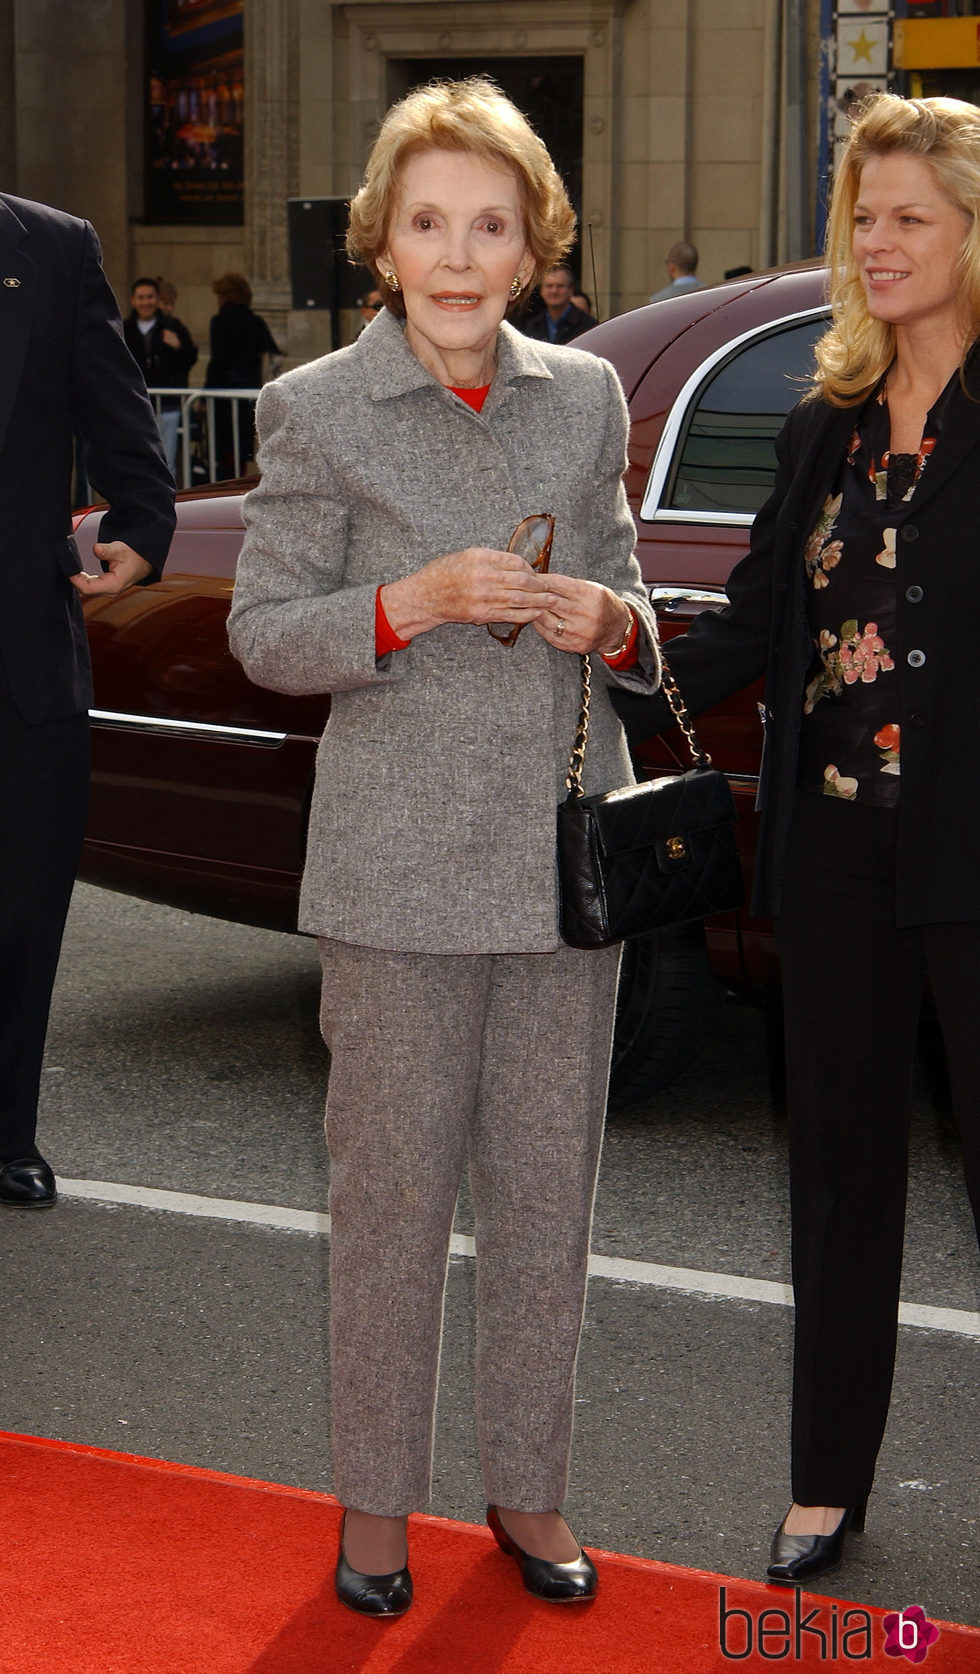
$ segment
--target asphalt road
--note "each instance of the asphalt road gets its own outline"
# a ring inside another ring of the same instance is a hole
[[[65,1181],[100,1182],[45,1214],[0,1213],[5,1308],[0,1348],[0,1427],[328,1490],[325,1239],[309,1216],[326,1211],[327,1169],[320,1127],[328,1064],[316,1030],[316,949],[307,941],[225,924],[78,887],[53,1010],[42,1098],[41,1146]],[[582,1354],[570,1518],[586,1543],[733,1575],[761,1578],[771,1532],[788,1503],[786,1456],[791,1314],[778,1287],[789,1278],[783,1131],[769,1101],[762,1019],[752,1007],[731,1001],[696,1066],[654,1099],[610,1120],[592,1238],[595,1255],[636,1264],[592,1279]],[[951,1126],[922,1084],[914,1140],[904,1298],[932,1310],[926,1326],[903,1326],[892,1414],[865,1536],[852,1540],[847,1566],[823,1585],[827,1595],[980,1625],[977,1381],[980,1339],[950,1325],[980,1307],[980,1269]],[[472,1261],[463,1254],[450,1265],[433,1511],[478,1522],[483,1514],[471,1421]],[[226,1200],[228,1220],[200,1198]],[[470,1226],[464,1193],[458,1228]]]

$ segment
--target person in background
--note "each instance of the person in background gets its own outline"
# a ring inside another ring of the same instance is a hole
[[[569,343],[598,323],[593,316],[577,307],[572,299],[574,277],[570,268],[563,264],[556,264],[546,272],[540,284],[541,310],[530,316],[522,326],[525,335],[534,339],[563,345]]]
[[[198,357],[198,352],[188,330],[178,318],[161,307],[157,280],[143,276],[134,281],[130,294],[130,312],[123,323],[126,344],[141,370],[147,387],[180,389],[186,386],[190,371]],[[160,401],[158,420],[169,468],[176,476],[180,417],[180,399],[163,397]]]
[[[593,313],[591,300],[586,292],[573,290],[571,296],[572,304],[581,311],[592,317]]]
[[[334,1490],[345,1508],[334,1586],[346,1606],[377,1617],[401,1614],[411,1603],[406,1516],[428,1502],[443,1296],[454,1207],[467,1158],[476,1219],[478,1435],[490,1527],[536,1597],[568,1605],[594,1596],[597,1573],[559,1512],[566,1488],[592,1204],[603,1124],[619,962],[617,948],[582,954],[559,939],[554,857],[556,812],[580,709],[582,652],[592,651],[595,690],[586,773],[594,790],[632,780],[623,734],[608,698],[613,684],[651,691],[660,673],[654,619],[633,552],[636,535],[623,487],[628,413],[614,369],[598,358],[526,339],[503,317],[571,245],[575,217],[546,147],[492,81],[476,78],[421,87],[387,113],[350,212],[349,252],[376,273],[387,304],[351,346],[277,379],[259,400],[261,483],[245,500],[246,529],[229,623],[230,645],[253,681],[280,691],[331,693],[312,801],[299,928],[319,938],[323,973],[321,1025],[331,1057],[326,1122],[331,1165],[331,1366]]]
[[[980,617],[980,359],[980,110],[965,102],[884,95],[858,113],[836,171],[826,240],[834,323],[817,345],[814,389],[794,408],[778,441],[775,489],[755,520],[749,554],[731,574],[727,610],[705,613],[671,646],[670,663],[692,712],[708,708],[766,671],[765,737],[753,912],[775,916],[785,1015],[795,1309],[791,1507],[772,1540],[769,1581],[806,1585],[842,1562],[849,1531],[861,1531],[888,1412],[896,1348],[917,1022],[927,980],[943,1032],[969,1195],[980,1237],[980,732],[976,630]],[[629,699],[631,733],[647,736],[669,725],[667,708],[656,699]]]
[[[278,361],[282,352],[272,336],[266,321],[251,309],[252,290],[244,274],[230,272],[212,281],[212,289],[218,301],[218,311],[210,321],[210,355],[204,388],[259,390],[263,381],[263,358],[266,354]],[[218,481],[236,475],[235,438],[235,415],[238,422],[238,466],[243,465],[253,451],[255,402],[219,400],[215,402],[215,425]]]
[[[158,276],[156,280],[160,310],[168,316],[172,315],[175,311],[178,295],[176,288],[169,280],[162,276]]]
[[[39,204],[0,193],[0,272],[3,276],[0,353],[0,552],[4,597],[0,623],[0,1206],[17,1209],[49,1208],[57,1198],[54,1172],[36,1146],[38,1093],[50,1001],[87,813],[91,676],[81,600],[120,592],[133,583],[155,579],[165,560],[174,525],[174,488],[142,378],[125,346],[118,308],[102,269],[98,241],[89,223]],[[82,437],[94,488],[108,501],[99,526],[99,540],[85,558],[85,574],[71,532],[72,443],[75,431]]]
[[[358,305],[363,322],[361,331],[371,322],[384,306],[384,300],[381,292],[376,288],[371,288],[362,297],[358,298]]]
[[[652,303],[703,288],[702,282],[697,277],[696,272],[699,260],[699,251],[690,241],[682,240],[672,245],[664,261],[669,279],[668,285],[652,294],[648,300]]]

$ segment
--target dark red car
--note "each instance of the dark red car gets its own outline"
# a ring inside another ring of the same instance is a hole
[[[177,907],[276,929],[294,929],[315,752],[330,699],[288,697],[251,685],[227,649],[225,625],[242,532],[241,484],[183,494],[168,569],[159,584],[85,605],[94,669],[92,812],[80,874],[85,880]],[[754,276],[661,302],[612,320],[578,341],[613,362],[624,384],[631,413],[630,465],[625,482],[639,533],[638,556],[667,637],[683,628],[695,612],[723,604],[726,576],[746,548],[751,520],[773,483],[773,439],[805,384],[814,342],[826,326],[823,271],[814,267]],[[734,912],[721,919],[629,944],[624,961],[611,1102],[623,1105],[670,1078],[694,1054],[706,1019],[728,987],[753,988],[774,979],[774,959],[768,925]],[[704,715],[698,732],[735,789],[744,866],[750,871],[761,730],[754,691]],[[640,769],[661,772],[686,761],[679,735],[643,748]],[[94,538],[98,511],[83,516],[75,533]]]

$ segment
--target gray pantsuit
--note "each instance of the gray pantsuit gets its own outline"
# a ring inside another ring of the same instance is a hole
[[[616,952],[577,953],[562,946],[557,929],[555,814],[579,709],[580,658],[552,647],[530,627],[506,650],[479,625],[448,621],[379,659],[375,639],[376,591],[438,556],[481,544],[503,549],[519,520],[535,512],[555,515],[551,570],[602,583],[628,602],[640,624],[637,663],[615,674],[597,658],[585,789],[611,789],[632,777],[623,732],[607,695],[612,682],[651,692],[659,672],[654,618],[633,553],[635,532],[622,484],[628,414],[613,368],[582,351],[533,343],[503,324],[496,345],[497,371],[480,414],[439,384],[414,357],[397,322],[385,312],[348,348],[269,384],[258,403],[262,481],[245,503],[246,530],[229,627],[232,648],[253,680],[287,692],[331,692],[331,713],[318,754],[299,922],[324,948],[323,1028],[332,1055],[326,1124],[332,1164],[332,1401],[337,1496],[356,1509],[398,1516],[426,1503],[448,1239],[460,1176],[469,1155],[477,1222],[479,1430],[487,1494],[505,1507],[543,1511],[564,1495],[578,1341],[614,1007]]]
[[[331,1371],[336,1493],[343,1503],[379,1514],[403,1515],[427,1503],[446,1262],[457,1192],[468,1152],[477,1245],[477,1388],[479,1440],[485,1492],[490,1502],[534,1512],[558,1506],[565,1495],[572,1421],[574,1370],[584,1304],[592,1204],[600,1149],[619,950],[590,953],[564,948],[553,954],[449,956],[387,953],[324,940],[322,1025],[332,1055],[326,1122],[331,1161]]]

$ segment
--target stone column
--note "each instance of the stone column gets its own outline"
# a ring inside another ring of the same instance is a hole
[[[0,79],[0,93],[13,99],[16,186],[8,175],[3,181],[4,189],[93,221],[101,241],[106,271],[120,299],[129,295],[129,236],[127,184],[127,95],[126,6],[123,0],[62,0],[42,5],[35,0],[17,0],[3,7],[5,21],[0,48],[11,53]],[[10,110],[3,122],[9,136]]]
[[[0,0],[0,182],[6,191],[17,194],[16,93],[15,54],[16,38],[13,0]]]
[[[296,0],[248,0],[245,15],[245,246],[247,274],[253,290],[256,310],[266,319],[277,342],[286,351],[290,302],[287,198],[297,194],[298,116],[297,100],[298,68]]]

